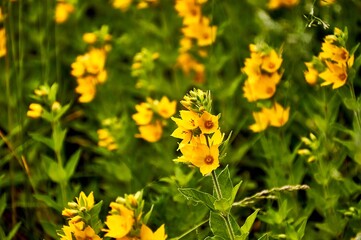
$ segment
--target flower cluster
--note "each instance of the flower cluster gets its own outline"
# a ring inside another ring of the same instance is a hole
[[[68,18],[70,13],[74,12],[74,5],[69,2],[65,0],[58,0],[56,5],[55,12],[55,22],[59,24],[64,23]]]
[[[250,44],[251,57],[245,60],[245,66],[240,70],[248,76],[244,84],[243,90],[245,98],[250,102],[269,99],[273,97],[276,91],[276,87],[282,77],[282,73],[280,69],[283,60],[279,54],[272,48],[266,45],[258,45]],[[288,121],[289,113],[289,108],[285,109],[279,104],[276,101],[271,108],[263,107],[260,112],[254,112],[253,115],[255,123],[249,127],[253,132],[259,132],[264,130],[269,126],[281,127]]]
[[[199,168],[201,173],[204,175],[208,174],[219,167],[219,162],[220,154],[219,147],[223,142],[224,134],[221,133],[218,122],[219,116],[211,114],[211,97],[209,92],[204,92],[200,90],[193,90],[186,95],[181,103],[188,110],[180,110],[180,118],[171,118],[177,125],[177,129],[175,129],[171,136],[172,136],[183,140],[179,143],[179,149],[183,155],[174,161],[190,164]]]
[[[69,208],[65,208],[62,212],[62,215],[68,218],[68,225],[63,226],[62,230],[58,232],[61,240],[73,240],[74,238],[77,240],[89,239],[92,240],[98,240],[103,239],[98,235],[99,231],[100,233],[101,223],[98,219],[97,212],[100,207],[102,202],[99,202],[96,206],[94,200],[93,191],[87,197],[84,192],[81,192],[78,198],[76,198],[76,202],[69,202],[68,205]]]
[[[176,110],[176,101],[171,101],[165,96],[163,96],[160,101],[151,99],[152,98],[147,98],[147,102],[143,102],[134,106],[137,112],[131,116],[138,126],[140,134],[136,134],[136,137],[141,138],[149,142],[157,142],[161,137],[163,132],[163,128],[166,124],[166,120],[173,116]]]
[[[299,0],[269,0],[268,4],[268,8],[271,9],[277,9],[283,7],[291,7],[297,5],[299,2]]]
[[[119,9],[123,12],[126,12],[132,4],[133,0],[114,0],[112,3],[113,7],[117,9]],[[136,6],[137,9],[142,9],[147,8],[158,3],[159,0],[138,0]]]
[[[62,107],[60,103],[56,99],[57,85],[55,84],[50,87],[45,85],[43,85],[38,88],[34,90],[34,95],[30,96],[37,102],[30,103],[29,108],[27,112],[27,116],[31,118],[36,119],[42,117],[47,120],[51,121],[51,119],[60,117],[66,110],[67,107]]]
[[[196,46],[204,48],[198,51],[199,56],[204,57],[208,55],[204,47],[211,45],[215,41],[217,28],[216,26],[210,26],[210,18],[203,16],[201,9],[202,5],[208,0],[176,0],[175,8],[179,15],[179,16],[183,18],[183,26],[182,31],[184,35],[180,42],[181,46],[179,50],[180,54],[177,60],[177,64],[187,76],[191,72],[195,73],[194,80],[197,82],[204,82],[204,73],[205,69],[203,64],[199,63],[192,55],[190,51],[194,45],[193,40],[196,41]]]
[[[348,75],[348,71],[352,66],[354,61],[354,57],[353,53],[350,54],[346,47],[347,35],[347,31],[344,32],[337,28],[334,29],[334,34],[325,36],[322,46],[322,50],[317,57],[313,57],[313,61],[305,63],[307,67],[307,71],[304,72],[305,78],[308,83],[312,85],[317,83],[318,78],[322,79],[324,83],[321,83],[321,86],[332,85],[333,90],[343,86],[347,81]]]
[[[142,198],[142,192],[138,192],[135,194],[125,195],[125,197],[118,197],[115,202],[111,202],[110,205],[111,210],[106,218],[106,223],[107,228],[103,229],[102,231],[106,232],[105,237],[109,237],[117,239],[128,239],[151,240],[155,239],[158,240],[165,240],[167,236],[165,232],[164,224],[159,227],[154,233],[146,224],[148,219],[147,218],[147,214],[143,214],[144,201]]]
[[[98,142],[98,146],[103,147],[109,150],[109,151],[113,151],[117,149],[118,147],[113,136],[111,134],[108,129],[104,128],[100,128],[102,129],[98,129],[97,132],[99,141]]]
[[[165,230],[164,223],[159,229],[154,232],[146,225],[151,212],[145,214],[143,213],[144,201],[142,198],[142,192],[138,192],[135,194],[125,195],[125,197],[118,197],[115,202],[111,202],[110,205],[111,210],[105,221],[106,228],[103,228],[103,224],[99,219],[99,214],[102,203],[102,201],[96,204],[95,205],[93,191],[87,197],[84,192],[81,192],[78,198],[76,196],[76,202],[69,202],[68,207],[62,211],[62,215],[68,218],[68,223],[57,233],[61,240],[82,240],[86,239],[93,240],[99,240],[104,239],[100,236],[104,233],[104,237],[109,238],[127,240],[133,239],[136,240],[165,240],[167,237]]]
[[[153,87],[152,83],[151,85],[150,73],[155,69],[155,65],[154,61],[159,58],[159,53],[157,52],[153,52],[145,48],[141,48],[143,49],[139,52],[135,54],[131,68],[131,75],[138,78],[136,85],[137,88],[142,88],[146,87],[151,90]]]
[[[4,18],[4,15],[3,17],[1,6],[0,8],[0,58],[6,55],[7,50],[6,45],[6,33],[5,28],[1,26]]]
[[[312,162],[316,160],[317,160],[317,158],[315,153],[315,151],[316,153],[320,146],[320,141],[318,140],[314,134],[310,133],[309,138],[305,137],[302,137],[301,140],[307,147],[308,148],[299,149],[297,152],[298,154],[303,156],[307,156],[307,162]]]
[[[82,103],[86,103],[90,102],[94,99],[96,92],[96,86],[105,82],[107,78],[107,72],[105,68],[106,58],[107,53],[110,49],[110,46],[105,42],[111,39],[110,35],[106,33],[107,29],[106,27],[105,30],[94,33],[87,33],[83,35],[83,40],[87,43],[93,44],[101,42],[105,46],[96,47],[92,45],[89,51],[83,55],[78,56],[75,62],[71,64],[72,69],[71,74],[77,78],[77,83],[78,85],[75,90],[76,93],[80,94],[78,101]]]

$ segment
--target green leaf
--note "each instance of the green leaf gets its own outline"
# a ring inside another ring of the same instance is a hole
[[[256,218],[259,211],[259,209],[255,210],[250,216],[248,216],[245,222],[241,228],[242,235],[245,234],[247,234],[248,235],[251,229]]]
[[[19,228],[21,224],[21,222],[18,222],[11,230],[6,238],[6,240],[10,240],[13,239]]]
[[[34,198],[45,203],[48,207],[52,208],[59,212],[63,211],[62,210],[62,206],[61,206],[53,200],[50,196],[41,194],[33,194]]]
[[[3,194],[0,199],[0,217],[1,217],[6,207],[6,194]]]
[[[230,173],[227,165],[219,174],[217,177],[221,191],[222,195],[222,198],[227,199],[231,199],[232,195],[233,186],[232,181],[230,177]]]
[[[150,210],[144,215],[143,219],[143,223],[146,224],[147,224],[148,221],[150,217],[153,210],[154,205],[152,205]]]
[[[298,229],[297,230],[298,239],[303,239],[303,237],[304,235],[307,222],[307,218],[305,218],[302,222]]]
[[[232,207],[232,203],[230,203],[229,199],[225,199],[224,198],[217,200],[216,200],[214,204],[214,206],[216,210],[227,214],[231,208]]]
[[[222,237],[218,236],[214,236],[212,237],[208,237],[203,240],[226,240]]]
[[[218,213],[214,212],[211,212],[210,215],[210,220],[209,222],[212,233],[215,235],[228,237],[229,235],[228,231],[227,230],[226,219]]]
[[[65,169],[52,159],[44,155],[42,157],[45,167],[46,171],[51,180],[57,183],[62,183],[67,181],[67,174],[65,170]]]
[[[70,179],[74,172],[78,163],[80,157],[81,151],[80,149],[74,153],[70,158],[65,167],[66,175],[67,175],[67,179]]]
[[[52,139],[45,137],[43,135],[36,133],[30,133],[29,136],[36,141],[37,141],[46,145],[50,148],[54,150],[54,144]]]
[[[56,96],[58,89],[58,84],[56,83],[54,83],[50,88],[48,96],[48,98],[50,101],[51,102],[55,102],[56,100]]]
[[[191,200],[195,202],[204,204],[206,206],[212,210],[215,210],[214,206],[214,202],[216,201],[215,197],[207,193],[191,188],[179,188],[178,190],[189,200]]]
[[[56,113],[56,115],[53,120],[55,121],[61,118],[66,112],[69,108],[70,108],[71,104],[66,104],[66,105],[61,107]]]
[[[60,152],[62,148],[63,144],[67,131],[67,129],[61,129],[61,128],[59,124],[55,126],[53,132],[54,150],[56,152]]]
[[[59,236],[57,235],[56,230],[57,230],[59,226],[58,226],[51,222],[47,221],[40,220],[40,223],[42,227],[46,233],[48,235],[55,239],[58,239]]]
[[[259,238],[257,239],[260,240],[268,240],[269,238],[268,234],[267,233],[263,235]]]

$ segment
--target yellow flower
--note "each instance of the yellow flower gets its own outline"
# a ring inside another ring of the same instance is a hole
[[[165,231],[164,224],[159,227],[153,234],[153,232],[150,228],[143,224],[141,227],[140,234],[140,240],[164,240],[168,237],[167,236],[165,233]]]
[[[269,73],[273,73],[277,71],[280,67],[282,63],[282,58],[278,55],[274,49],[272,49],[269,54],[264,56],[262,59],[263,60],[261,66],[261,68]]]
[[[116,150],[117,149],[117,145],[113,137],[108,130],[109,129],[98,129],[97,132],[99,141],[98,142],[98,146],[107,148],[110,151]]]
[[[191,141],[193,134],[192,130],[188,130],[188,129],[181,127],[177,127],[179,128],[175,129],[171,135],[173,137],[177,138],[182,139],[182,140],[179,146],[182,146],[182,144],[187,144]]]
[[[85,64],[86,69],[88,73],[97,74],[103,70],[105,64],[106,54],[105,49],[93,48],[86,54],[87,56],[87,58]]]
[[[149,142],[156,142],[161,138],[163,131],[161,123],[158,121],[154,122],[156,123],[145,125],[139,126],[139,131],[140,133],[135,135],[135,137],[144,139],[145,140]]]
[[[266,115],[267,113],[270,121],[270,125],[276,127],[280,127],[286,124],[287,122],[288,121],[290,108],[289,107],[285,109],[280,105],[280,104],[276,103],[270,109],[266,109]]]
[[[69,14],[73,12],[74,11],[74,7],[72,4],[65,2],[58,2],[56,6],[55,13],[55,19],[56,23],[61,23],[65,22],[68,18]]]
[[[5,28],[1,28],[3,29],[0,29],[0,57],[1,57],[5,56],[7,51],[6,46],[6,33]]]
[[[264,130],[269,126],[280,127],[284,125],[288,121],[290,108],[284,109],[280,104],[276,103],[270,108],[262,108],[260,112],[254,112],[253,115],[255,122],[255,123],[250,126],[250,129],[254,132],[260,132]]]
[[[252,78],[246,80],[243,87],[244,97],[250,102],[252,102],[261,99],[268,99],[272,97],[276,91],[276,86],[279,81],[280,81],[281,77],[281,75],[276,72],[271,75],[265,74],[267,75],[261,75],[258,79]]]
[[[305,66],[306,65],[308,69],[304,73],[305,78],[307,83],[311,85],[317,84],[316,83],[318,78],[318,74],[319,74],[317,70],[313,67],[313,63],[311,62],[305,62]]]
[[[182,110],[180,111],[181,119],[172,117],[172,120],[176,123],[178,127],[182,127],[189,130],[192,130],[198,127],[199,125],[199,118],[198,114],[192,111]]]
[[[113,7],[116,8],[117,8],[124,12],[128,10],[129,7],[132,2],[132,0],[114,0],[113,3]]]
[[[253,132],[260,132],[266,129],[269,125],[269,116],[266,114],[264,109],[263,109],[259,112],[253,112],[252,114],[255,121],[256,122],[249,127]]]
[[[164,118],[167,119],[174,115],[176,111],[176,101],[174,101],[170,102],[168,98],[165,96],[163,96],[159,102],[154,102],[157,113]]]
[[[153,112],[149,103],[143,102],[144,103],[137,104],[135,107],[137,111],[138,112],[132,115],[132,119],[136,122],[137,125],[146,125],[150,123],[153,116]]]
[[[97,37],[96,34],[92,33],[85,33],[82,38],[84,42],[88,44],[92,44],[96,42],[97,41]]]
[[[87,103],[93,100],[95,96],[96,92],[96,79],[92,76],[89,75],[83,78],[78,78],[77,81],[78,85],[75,90],[75,92],[81,95],[78,100],[82,103]]]
[[[92,209],[94,205],[94,197],[93,192],[90,192],[88,196],[87,197],[83,191],[82,191],[79,196],[79,199],[77,196],[76,198],[78,205],[80,208],[84,208],[88,211]]]
[[[130,231],[133,225],[134,221],[134,212],[123,205],[115,202],[110,203],[111,210],[112,208],[111,213],[112,215],[107,216],[105,224],[107,225],[108,229],[102,229],[102,231],[106,232],[105,237],[120,238],[125,237]]]
[[[197,44],[200,46],[206,46],[211,44],[215,41],[217,28],[216,26],[209,26],[209,19],[205,17],[202,17],[201,20],[194,24],[185,26],[182,30],[182,31],[186,37],[191,38],[197,39]]]
[[[340,64],[346,64],[346,63],[349,58],[349,53],[344,47],[340,47],[335,45],[331,42],[326,41],[322,43],[322,52],[320,52],[319,57],[320,58],[323,60],[330,60],[336,62]]]
[[[215,116],[205,111],[201,116],[199,119],[198,124],[203,134],[207,134],[214,133],[218,128],[218,116]]]
[[[325,81],[320,85],[323,86],[333,84],[332,88],[334,89],[338,88],[342,86],[346,83],[347,77],[346,65],[340,65],[326,61],[327,69],[323,72],[319,74],[319,77]]]
[[[299,0],[269,0],[268,4],[268,8],[271,9],[276,9],[282,7],[291,7],[298,4]]]
[[[213,146],[209,147],[206,145],[200,144],[195,146],[190,144],[184,146],[180,149],[185,158],[187,162],[189,162],[200,169],[200,172],[204,175],[208,174],[219,167],[219,154],[218,145],[211,145]]]
[[[320,0],[320,5],[322,6],[326,6],[334,4],[336,1],[337,0]]]
[[[27,112],[27,116],[31,118],[37,118],[41,117],[43,110],[42,106],[39,104],[35,103],[31,103],[29,106],[29,110]]]

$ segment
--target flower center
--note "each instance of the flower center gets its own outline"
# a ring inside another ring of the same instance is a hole
[[[344,79],[345,81],[347,77],[345,73],[340,73],[342,74],[338,74],[340,75],[338,76],[340,80],[344,81]]]
[[[211,165],[214,161],[214,160],[213,156],[209,155],[207,155],[204,160],[204,161],[207,165]]]
[[[275,64],[271,62],[268,64],[269,69],[270,68],[271,69],[275,68]]]
[[[213,122],[211,120],[207,120],[207,122],[206,120],[204,124],[205,128],[210,129],[214,126]]]
[[[274,89],[271,87],[267,87],[266,89],[266,93],[269,94],[273,94],[274,93]]]

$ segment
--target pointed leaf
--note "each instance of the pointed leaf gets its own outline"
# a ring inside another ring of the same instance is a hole
[[[46,145],[50,148],[54,150],[54,144],[52,139],[45,137],[43,135],[36,133],[29,133],[30,137],[36,141],[37,141]]]
[[[198,203],[201,203],[205,205],[212,210],[216,210],[214,208],[214,202],[216,201],[215,197],[207,193],[191,188],[179,188],[178,190],[188,199]]]
[[[61,206],[53,200],[50,196],[41,194],[33,194],[34,198],[45,203],[48,207],[52,208],[59,212],[63,211],[62,210],[62,206]]]
[[[74,172],[78,163],[80,157],[81,151],[80,149],[74,153],[70,158],[65,167],[65,170],[67,175],[67,179],[70,179]]]
[[[12,240],[17,232],[21,224],[21,222],[18,222],[11,230],[6,238],[6,240]]]
[[[255,210],[250,216],[248,216],[245,222],[241,228],[241,230],[242,234],[246,234],[248,235],[256,218],[259,211],[259,209]]]
[[[217,177],[220,187],[222,195],[222,198],[226,199],[230,199],[232,195],[232,193],[233,185],[230,177],[230,173],[227,165],[218,175]]]
[[[209,222],[211,230],[214,235],[225,236],[229,237],[229,234],[227,230],[227,227],[225,218],[219,214],[215,212],[211,212],[210,215],[210,220]]]
[[[1,217],[6,207],[6,194],[3,194],[0,199],[0,217]]]

